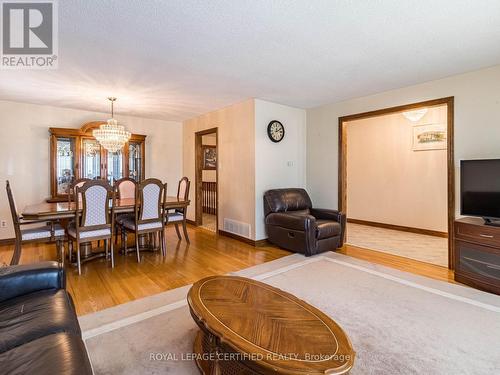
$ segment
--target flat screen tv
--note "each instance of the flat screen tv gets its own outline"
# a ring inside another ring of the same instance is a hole
[[[462,160],[460,169],[461,199],[461,214],[467,216],[478,216],[484,218],[487,224],[496,225],[500,225],[499,218],[500,220],[500,159],[489,159],[485,160]]]

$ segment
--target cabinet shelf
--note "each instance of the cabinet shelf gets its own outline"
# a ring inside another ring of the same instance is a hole
[[[130,177],[139,182],[145,178],[145,135],[132,134],[130,139],[119,152],[112,153],[102,148],[92,134],[93,130],[99,127],[105,121],[95,121],[84,124],[80,129],[60,128],[49,128],[50,138],[50,189],[51,195],[48,201],[54,202],[67,200],[67,195],[69,187],[74,180],[82,178],[99,179],[105,179],[110,182],[125,177]]]
[[[494,293],[500,294],[500,227],[487,226],[481,218],[462,218],[455,221],[455,280],[474,287]]]

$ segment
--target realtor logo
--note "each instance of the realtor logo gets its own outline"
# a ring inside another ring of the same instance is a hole
[[[58,46],[57,33],[57,0],[34,1],[14,0],[0,0],[2,25],[1,30],[1,68],[6,69],[57,69]]]

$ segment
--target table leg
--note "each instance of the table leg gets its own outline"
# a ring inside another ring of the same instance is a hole
[[[10,265],[18,265],[20,260],[22,248],[21,241],[20,242],[17,238],[15,241],[15,243],[13,255],[11,259]]]
[[[216,361],[206,360],[202,358],[212,352],[214,348],[206,348],[207,337],[205,337],[206,334],[200,330],[197,335],[195,339],[193,350],[197,357],[195,361],[201,374],[206,375],[211,375],[220,374],[220,370],[218,365]]]

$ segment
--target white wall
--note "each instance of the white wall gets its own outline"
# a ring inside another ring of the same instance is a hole
[[[263,195],[265,191],[274,188],[299,187],[305,187],[306,172],[305,168],[306,148],[306,128],[306,114],[305,110],[282,105],[256,99],[255,104],[255,223],[256,232],[255,239],[258,240],[266,238],[263,207]],[[281,142],[275,143],[268,138],[267,127],[271,120],[279,120],[285,126],[285,136]]]
[[[447,107],[443,105],[429,108],[427,114],[417,122],[412,122],[399,113],[390,114],[346,122],[347,158],[347,206],[346,210],[348,218],[438,231],[447,233],[447,149],[416,151],[412,150],[413,142],[413,127],[426,124],[442,124],[446,127]]]
[[[49,196],[49,127],[78,128],[83,124],[90,121],[105,120],[109,118],[109,114],[62,108],[5,101],[0,101],[0,119],[2,134],[0,141],[0,179],[1,183],[0,220],[7,220],[8,228],[0,228],[0,239],[13,238],[14,234],[12,226],[11,216],[4,187],[5,180],[10,180],[19,210],[23,209],[26,205],[41,202]],[[115,115],[116,119],[133,133],[146,134],[146,177],[157,177],[169,183],[169,194],[175,195],[177,190],[177,184],[182,175],[182,124],[178,122],[171,122],[127,116]]]
[[[311,109],[307,111],[307,183],[308,189],[316,205],[334,208],[338,207],[337,198],[338,188],[337,184],[338,170],[338,117],[358,113],[433,99],[451,96],[455,97],[454,123],[455,127],[455,162],[457,198],[456,208],[459,212],[459,175],[458,167],[460,159],[481,158],[500,158],[500,65],[494,67],[408,87]]]

